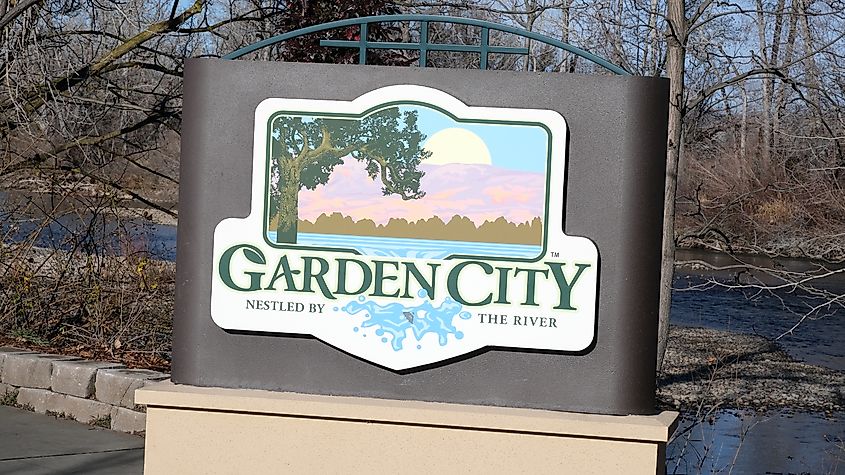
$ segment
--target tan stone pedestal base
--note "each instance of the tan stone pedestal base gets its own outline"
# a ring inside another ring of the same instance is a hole
[[[666,412],[653,416],[609,416],[524,409],[315,395],[174,385],[168,381],[137,390],[135,403],[147,405],[145,474],[257,474],[261,473],[348,474],[397,474],[532,473],[569,474],[664,473],[665,445],[674,428],[677,412]]]

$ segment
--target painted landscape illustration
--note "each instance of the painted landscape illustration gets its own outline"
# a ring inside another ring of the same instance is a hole
[[[445,258],[456,254],[516,258],[536,258],[543,250],[547,166],[550,138],[546,130],[536,125],[457,120],[433,107],[416,104],[401,104],[378,109],[358,118],[276,114],[270,122],[266,214],[266,238],[271,244],[351,248],[368,255],[428,258]]]

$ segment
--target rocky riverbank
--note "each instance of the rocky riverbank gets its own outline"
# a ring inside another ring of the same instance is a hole
[[[672,326],[663,371],[658,376],[657,401],[661,409],[695,411],[700,408],[713,409],[749,409],[758,411],[777,410],[832,413],[845,412],[845,373],[796,361],[789,357],[777,344],[758,336],[707,329]],[[102,352],[79,351],[79,347],[65,347],[61,345],[39,344],[9,335],[0,335],[0,344],[29,348],[37,351],[100,359]],[[119,357],[123,354],[111,352],[112,358],[134,367],[147,367],[135,357],[130,360]],[[150,368],[165,371],[169,370],[168,361],[159,359]]]
[[[778,409],[832,413],[845,410],[845,373],[796,361],[789,357],[777,344],[759,336],[740,334],[708,329],[672,326],[663,369],[658,378],[657,398],[660,406],[667,409],[724,408],[765,410]]]

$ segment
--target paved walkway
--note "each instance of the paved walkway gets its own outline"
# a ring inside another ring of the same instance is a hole
[[[0,474],[12,473],[24,475],[49,474],[141,474],[143,470],[144,438],[137,436],[93,427],[73,421],[57,419],[51,416],[38,414],[7,406],[0,406]]]

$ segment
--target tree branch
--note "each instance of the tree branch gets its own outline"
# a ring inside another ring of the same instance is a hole
[[[0,29],[4,28],[10,23],[32,6],[36,5],[41,0],[24,0],[16,5],[15,7],[0,18]]]
[[[125,41],[91,64],[86,65],[62,77],[49,81],[47,85],[39,87],[24,94],[24,111],[27,115],[31,115],[55,96],[51,91],[61,92],[66,91],[100,73],[120,58],[131,52],[153,38],[175,30],[182,24],[201,11],[206,0],[195,0],[190,7],[175,17],[166,21],[162,21],[151,24],[143,31]],[[3,107],[10,107],[11,103],[7,100]]]

